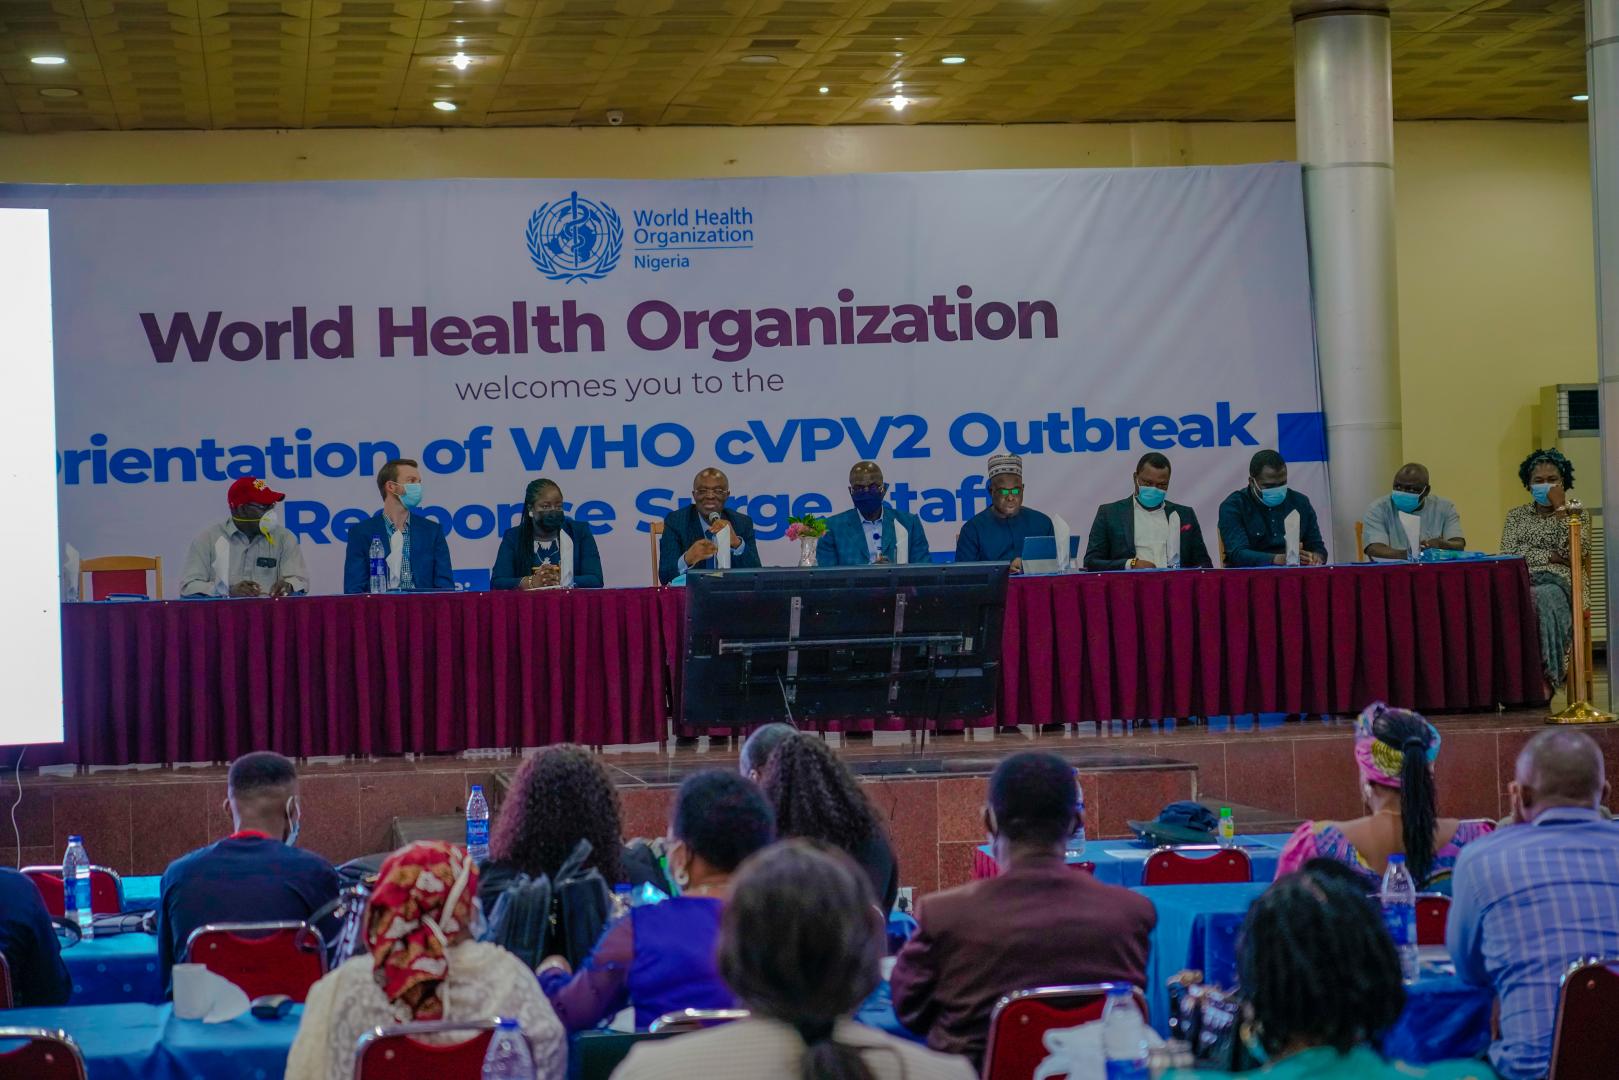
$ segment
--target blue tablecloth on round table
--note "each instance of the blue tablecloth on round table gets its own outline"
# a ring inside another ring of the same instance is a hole
[[[123,910],[127,913],[151,911],[156,909],[159,901],[161,877],[157,875],[146,875],[142,876],[127,876],[122,879],[123,892],[122,901]]]
[[[233,1080],[277,1080],[284,1074],[287,1057],[297,1030],[300,1006],[284,1021],[261,1021],[248,1014],[221,1025],[173,1019],[169,1005],[124,1004],[11,1010],[4,1014],[6,1025],[65,1029],[78,1043],[88,1069],[89,1080],[193,1080],[229,1077]]]
[[[1153,901],[1159,920],[1152,936],[1147,989],[1153,1024],[1160,1034],[1167,1034],[1168,1006],[1167,981],[1183,968],[1202,970],[1206,982],[1229,989],[1236,984],[1236,947],[1247,908],[1268,886],[1261,883],[1242,885],[1162,886],[1134,890]],[[1396,1026],[1385,1039],[1384,1050],[1391,1057],[1418,1064],[1444,1059],[1474,1057],[1488,1045],[1493,996],[1490,991],[1466,985],[1454,977],[1425,977],[1407,987],[1407,1006]]]
[[[72,1005],[102,1005],[124,1003],[158,1004],[164,1000],[164,985],[159,971],[157,938],[149,934],[132,932],[96,937],[65,949],[62,954],[73,983]]]

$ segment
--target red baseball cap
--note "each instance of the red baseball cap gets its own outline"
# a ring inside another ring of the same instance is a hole
[[[261,479],[249,476],[237,479],[230,487],[227,498],[229,507],[233,510],[246,505],[271,505],[285,499],[285,495],[273,490]]]

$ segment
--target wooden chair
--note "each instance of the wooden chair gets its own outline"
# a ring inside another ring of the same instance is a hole
[[[664,522],[660,520],[650,523],[650,538],[652,583],[655,587],[661,584],[659,571],[661,538],[664,531]]]
[[[1240,848],[1221,848],[1215,845],[1190,845],[1178,847],[1161,847],[1154,850],[1144,863],[1143,886],[1194,884],[1246,883],[1252,882],[1252,865],[1250,856]],[[1193,858],[1182,852],[1209,852],[1206,856]]]
[[[1449,911],[1451,907],[1451,898],[1442,894],[1434,893],[1423,893],[1418,896],[1416,910],[1417,939],[1419,946],[1440,946],[1445,945]]]
[[[1613,1075],[1614,1061],[1619,1058],[1619,1026],[1612,1022],[1619,1005],[1619,959],[1593,959],[1577,961],[1563,976],[1556,1017],[1549,1080],[1603,1080]]]
[[[1044,1039],[1048,1031],[1071,1028],[1101,1019],[1107,995],[1115,984],[1100,983],[1044,987],[1017,991],[1001,997],[992,1010],[982,1074],[983,1080],[1027,1080],[1035,1075],[1048,1054]],[[1134,998],[1144,1020],[1148,1019],[1148,1009],[1142,990],[1134,988]]]
[[[0,1027],[0,1045],[20,1041],[21,1045],[7,1051],[0,1050],[0,1077],[15,1077],[30,1080],[87,1080],[87,1069],[76,1042],[66,1031],[29,1027]]]
[[[1368,561],[1364,548],[1364,524],[1362,520],[1355,521],[1355,538],[1356,562],[1364,562]]]
[[[326,972],[324,941],[318,931],[304,921],[209,924],[195,929],[187,939],[182,962],[199,963],[240,987],[250,999],[271,994],[284,994],[298,1002],[304,1002],[310,989]]]
[[[419,1080],[428,1076],[436,1080],[480,1080],[483,1062],[497,1022],[491,1019],[478,1021],[421,1021],[374,1028],[359,1038],[355,1051],[354,1080]],[[464,1033],[467,1038],[454,1042],[427,1042],[419,1036]]]
[[[163,599],[162,557],[158,556],[105,556],[80,560],[78,581],[78,594],[81,599],[104,600],[109,595],[119,593],[142,595],[154,599]],[[154,576],[154,588],[148,592],[146,574],[149,570]],[[92,595],[85,592],[85,579],[88,574],[91,578]]]
[[[689,1008],[660,1016],[651,1023],[648,1030],[652,1034],[676,1035],[700,1030],[747,1018],[751,1015],[747,1009],[693,1009]]]

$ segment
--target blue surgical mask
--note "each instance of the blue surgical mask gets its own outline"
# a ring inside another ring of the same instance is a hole
[[[1259,497],[1263,504],[1272,508],[1280,506],[1285,500],[1290,490],[1286,484],[1274,487],[1257,489]]]
[[[416,508],[421,502],[423,493],[422,484],[418,482],[402,484],[404,489],[400,497],[400,501],[405,508]]]
[[[1530,486],[1530,492],[1535,502],[1541,505],[1549,505],[1550,501],[1549,494],[1555,484],[1547,483],[1535,483]]]
[[[1398,511],[1405,513],[1416,513],[1422,501],[1421,495],[1395,489],[1390,496],[1393,504]]]
[[[869,492],[864,491],[851,494],[854,507],[864,516],[873,516],[883,506],[883,496],[881,492]]]
[[[1136,496],[1141,506],[1147,510],[1154,510],[1161,506],[1167,497],[1167,492],[1163,489],[1151,486],[1138,487]]]

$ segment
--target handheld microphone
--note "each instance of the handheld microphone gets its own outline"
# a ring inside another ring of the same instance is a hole
[[[711,530],[722,520],[720,512],[714,511],[710,511],[705,518],[705,523],[709,526]]]

